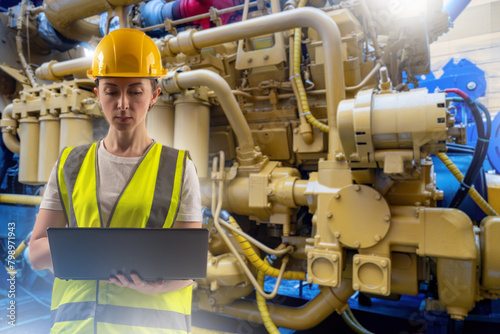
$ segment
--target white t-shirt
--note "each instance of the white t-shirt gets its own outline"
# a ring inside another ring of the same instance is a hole
[[[98,149],[98,163],[100,183],[99,194],[103,221],[107,222],[111,211],[120,194],[125,186],[141,157],[120,157],[109,153],[101,142]],[[187,158],[183,179],[181,199],[178,214],[176,220],[188,222],[199,222],[202,220],[201,211],[201,200],[199,182],[193,162]],[[60,200],[56,177],[57,169],[57,162],[51,173],[40,207],[41,209],[58,210],[63,210]]]

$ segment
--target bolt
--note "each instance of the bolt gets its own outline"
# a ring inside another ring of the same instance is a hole
[[[355,241],[354,244],[355,247],[358,248],[360,247],[360,242],[359,241]]]
[[[381,240],[381,236],[377,234],[378,235],[375,235],[374,239],[376,240],[374,241],[378,241],[377,242]]]
[[[382,260],[381,262],[381,266],[384,268],[387,267],[388,264],[386,260]]]
[[[359,185],[355,185],[354,188],[355,191],[360,191],[360,186]]]
[[[214,305],[215,303],[215,299],[211,297],[208,299],[208,301],[210,305]]]
[[[263,56],[264,60],[268,60],[269,58],[269,54],[265,53],[267,54],[264,54],[264,58]]]
[[[298,147],[294,147],[293,150],[294,152],[298,152],[299,151]]]
[[[332,280],[331,284],[333,285],[331,286],[336,286],[337,285],[337,281],[336,280]]]
[[[339,239],[341,235],[340,236],[340,232],[336,231],[338,232],[334,232],[334,237],[338,239]]]
[[[251,58],[250,56],[247,60],[248,63],[251,63],[253,60],[252,56]]]
[[[381,199],[381,195],[377,193],[377,195],[376,193],[374,197],[376,200],[380,200]]]
[[[217,261],[214,257],[211,261],[211,264],[214,265],[218,262]]]
[[[335,262],[339,261],[338,260],[338,256],[337,255],[333,255],[332,257],[332,261]]]
[[[466,86],[468,90],[470,90],[471,91],[476,89],[477,87],[477,83],[473,81],[469,81],[471,82],[468,82]]]
[[[390,222],[390,215],[386,215],[385,214],[384,219],[386,222]]]
[[[327,212],[327,218],[330,219],[334,216],[333,215],[332,212]]]
[[[294,128],[294,133],[297,134],[299,133],[299,129],[297,127],[295,130]]]
[[[360,286],[359,288],[359,284],[354,284],[353,287],[354,290],[359,290]]]
[[[386,294],[387,290],[385,287],[382,287],[381,289],[381,293],[384,294]]]
[[[334,195],[335,200],[336,199],[340,199],[341,195],[337,193]]]
[[[313,282],[313,278],[312,277],[308,277],[307,280],[308,283],[312,284]]]
[[[271,209],[272,207],[272,203],[268,203],[267,206],[268,209]]]
[[[355,258],[354,261],[355,264],[358,265],[360,264],[360,259],[359,258]]]
[[[312,259],[314,255],[311,253],[309,253],[308,256],[309,259]]]

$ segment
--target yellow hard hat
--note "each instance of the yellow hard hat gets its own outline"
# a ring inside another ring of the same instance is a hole
[[[92,64],[92,68],[88,70],[87,74],[89,78],[94,79],[97,77],[150,77],[152,78],[165,76],[167,72],[162,66],[160,53],[154,41],[144,33],[138,30],[132,29],[118,29],[113,31],[103,38],[98,45],[95,51]]]

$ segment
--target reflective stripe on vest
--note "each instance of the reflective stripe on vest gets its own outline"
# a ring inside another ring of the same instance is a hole
[[[71,148],[66,148],[61,155],[58,168],[57,179],[62,203],[70,227],[171,227],[174,222],[178,212],[181,195],[183,177],[187,155],[186,151],[180,151],[155,143],[139,163],[117,201],[110,214],[110,221],[101,223],[97,184],[96,154],[97,149],[95,144]]]
[[[191,333],[191,311],[192,285],[172,292],[152,294],[144,294],[132,289],[119,287],[114,284],[101,281],[76,280],[61,280],[56,278],[54,282],[51,311],[52,332],[57,333],[127,333],[131,332],[148,333]]]
[[[113,325],[117,325],[117,330],[112,332],[123,333],[119,328],[124,329],[124,326],[144,327],[150,331],[155,328],[173,330],[181,332],[191,332],[191,315],[172,311],[155,309],[122,306],[105,304],[98,304],[95,302],[78,302],[63,304],[56,309],[51,311],[51,319],[53,324],[64,322],[73,322],[77,327],[81,327],[85,323],[87,328],[95,320],[99,329],[100,324],[106,324],[106,328],[113,328]],[[103,333],[108,333],[111,331],[103,331]],[[95,285],[97,283],[91,282]]]

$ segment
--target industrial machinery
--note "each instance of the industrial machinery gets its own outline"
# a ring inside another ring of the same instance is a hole
[[[311,0],[270,0],[242,1],[207,0],[166,2],[162,0],[49,0],[32,2],[24,0],[0,12],[0,99],[4,168],[0,171],[6,193],[0,200],[35,206],[62,147],[91,143],[107,132],[91,81],[85,76],[92,59],[84,54],[112,29],[128,27],[145,31],[155,39],[169,73],[160,83],[163,94],[146,119],[150,135],[162,144],[189,150],[199,174],[206,227],[210,230],[207,278],[196,282],[193,305],[198,309],[263,323],[268,331],[276,333],[278,327],[304,331],[317,325],[337,311],[355,332],[367,332],[354,316],[347,300],[354,295],[380,300],[399,300],[406,296],[419,296],[424,314],[444,319],[437,325],[428,320],[428,328],[460,327],[472,317],[499,324],[500,268],[500,176],[481,169],[492,130],[487,110],[456,87],[443,87],[429,92],[426,88],[408,88],[418,83],[416,77],[430,72],[429,45],[449,29],[449,16],[441,1]],[[35,286],[36,279],[50,281],[50,273],[34,273],[18,245],[26,238],[35,219],[33,208],[18,205],[10,209],[26,213],[26,219],[16,221],[17,234],[3,234],[4,263],[11,277],[17,277],[17,284]],[[314,298],[297,308],[272,302],[287,279],[320,288]],[[467,146],[465,127],[454,126],[456,113],[451,102],[461,100],[470,108],[477,124],[476,149]],[[277,278],[270,292],[263,285],[265,275]],[[436,183],[445,177],[452,186],[444,191]],[[439,163],[438,156],[451,171],[443,167],[436,172]],[[464,173],[452,163],[457,158]]]

